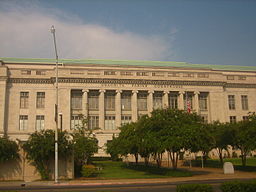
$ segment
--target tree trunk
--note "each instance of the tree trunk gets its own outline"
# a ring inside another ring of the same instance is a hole
[[[156,159],[158,168],[160,168],[162,163],[162,153],[157,153],[156,155]]]
[[[224,149],[218,148],[217,149],[218,153],[221,165],[223,165],[223,153],[222,150]]]
[[[243,149],[241,149],[241,154],[242,166],[245,167],[246,165],[246,156],[247,152]]]
[[[172,167],[174,170],[178,168],[177,167],[178,155],[176,152],[172,152],[171,150],[170,154],[170,158],[172,163]]]
[[[144,157],[144,161],[146,166],[148,166],[149,162],[149,157]]]
[[[135,161],[137,165],[138,163],[138,154],[136,154],[138,153],[134,154],[135,158]]]

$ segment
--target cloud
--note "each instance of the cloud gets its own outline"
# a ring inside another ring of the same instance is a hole
[[[24,3],[16,3],[19,1],[0,1],[0,7],[5,7],[0,10],[0,57],[15,57],[38,58],[50,58],[54,57],[53,37],[50,31],[51,24],[56,27],[57,47],[60,58],[66,58],[79,59],[83,58],[104,59],[127,59],[150,60],[164,60],[174,54],[171,45],[173,38],[168,40],[164,37],[159,35],[142,35],[127,31],[125,32],[117,32],[108,27],[95,24],[86,23],[74,15],[68,15],[60,10],[56,9],[46,9],[39,4],[32,1],[21,1]]]

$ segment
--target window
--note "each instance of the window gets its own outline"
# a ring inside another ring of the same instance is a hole
[[[176,93],[170,93],[169,96],[169,107],[172,109],[177,109],[178,107],[178,94]]]
[[[236,78],[232,75],[228,75],[227,78],[227,80],[234,80]]]
[[[90,91],[88,95],[88,98],[89,110],[98,110],[99,108],[99,91]]]
[[[246,95],[241,95],[242,111],[243,110],[248,110],[248,96]]]
[[[42,115],[37,115],[36,118],[36,131],[44,130],[44,124],[45,120],[44,122],[44,116]]]
[[[31,70],[21,70],[21,74],[24,75],[31,75]]]
[[[82,109],[82,97],[83,93],[82,90],[72,90],[71,93],[71,108],[74,109]]]
[[[105,130],[115,130],[116,126],[115,125],[115,116],[105,116]]]
[[[128,71],[122,71],[119,73],[123,76],[132,76],[133,75],[132,72]]]
[[[183,73],[183,77],[194,77],[194,73]]]
[[[208,123],[208,115],[200,115],[204,123]]]
[[[116,72],[114,71],[104,71],[104,75],[116,75]]]
[[[138,110],[142,111],[146,111],[147,109],[147,92],[142,91],[144,92],[140,92],[139,91],[137,100],[138,106]]]
[[[71,118],[71,128],[72,130],[77,128],[78,127],[82,126],[82,119],[80,115],[72,115]]]
[[[29,98],[29,92],[20,92],[20,108],[27,109],[29,104],[28,100]]]
[[[230,116],[230,123],[235,123],[236,121],[236,116]]]
[[[28,115],[20,115],[19,118],[19,130],[23,130],[21,131],[26,130],[28,129]]]
[[[131,109],[131,92],[124,92],[126,91],[122,92],[121,97],[121,106],[122,110],[126,111],[130,111]]]
[[[139,76],[148,76],[148,72],[136,72],[136,75]]]
[[[110,110],[114,111],[115,109],[115,92],[113,91],[109,92],[107,91],[105,95],[105,108],[106,110]]]
[[[90,130],[97,128],[99,128],[99,116],[89,116],[88,127]]]
[[[132,116],[130,115],[122,115],[121,118],[121,125],[124,125],[132,122]]]
[[[206,111],[207,109],[207,94],[200,94],[199,97],[199,109],[202,111]]]
[[[179,77],[181,75],[177,72],[168,72],[168,77]]]
[[[233,95],[228,95],[228,100],[229,110],[235,110],[235,96]]]
[[[197,76],[199,78],[209,78],[209,74],[207,73],[198,73]]]
[[[45,75],[45,71],[41,70],[37,70],[36,73],[36,75]]]
[[[156,109],[161,109],[163,104],[162,97],[162,92],[155,92],[153,95],[153,108]]]
[[[45,92],[37,92],[36,109],[37,108],[44,108],[45,106]]]
[[[152,76],[163,77],[164,77],[164,72],[152,72]]]
[[[241,117],[243,118],[243,121],[249,120],[249,118],[250,117],[246,116]]]
[[[246,80],[246,76],[238,76],[238,80]]]
[[[190,94],[186,93],[184,96],[184,110],[189,111],[193,109],[193,104],[192,99],[193,101],[192,97],[193,98],[192,94]]]
[[[70,70],[70,74],[75,75],[84,75],[84,72],[80,70]]]
[[[89,75],[100,75],[100,71],[88,71],[87,75],[88,74]]]

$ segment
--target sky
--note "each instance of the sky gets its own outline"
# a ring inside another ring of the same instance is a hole
[[[50,29],[53,24],[56,32],[57,47],[59,58],[64,59],[100,59],[178,61],[199,64],[235,65],[256,66],[256,0],[0,0],[0,57],[33,58],[55,58],[53,39]]]

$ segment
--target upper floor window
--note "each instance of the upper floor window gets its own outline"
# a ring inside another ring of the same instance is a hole
[[[21,74],[24,75],[31,75],[31,70],[21,70]]]
[[[183,73],[183,77],[194,77],[194,73]]]
[[[176,72],[168,72],[168,77],[179,77],[180,75],[180,73]]]
[[[198,73],[197,76],[199,78],[208,78],[209,76],[209,74],[207,73]]]
[[[89,120],[88,123],[88,127],[91,131],[92,130],[96,128],[99,128],[99,117],[100,116],[90,115],[88,119]]]
[[[207,110],[207,95],[205,94],[200,94],[199,97],[199,106],[200,110]]]
[[[246,76],[238,76],[238,80],[246,80]]]
[[[169,95],[169,107],[172,109],[178,109],[178,93],[173,92],[175,93],[171,92]]]
[[[149,75],[148,72],[136,72],[136,75],[139,76],[148,76]]]
[[[130,115],[122,115],[121,118],[121,125],[124,125],[132,122],[132,116]]]
[[[115,116],[105,116],[105,130],[115,130],[116,127],[115,122]]]
[[[122,71],[121,70],[120,75],[125,76],[132,76],[134,74],[130,71]]]
[[[230,116],[230,123],[235,123],[236,121],[236,116]]]
[[[116,71],[104,71],[104,75],[116,75]]]
[[[28,128],[28,115],[20,115],[19,118],[19,130],[27,130]]]
[[[123,91],[121,95],[121,106],[122,110],[125,110],[130,111],[131,109],[131,92],[125,91]]]
[[[152,76],[163,77],[164,77],[164,72],[152,72]]]
[[[184,108],[185,110],[190,112],[193,108],[193,95],[191,93],[188,93],[184,94]]]
[[[83,93],[82,90],[72,90],[71,93],[71,108],[74,109],[82,109],[82,97]]]
[[[36,75],[45,75],[45,71],[43,70],[37,70],[36,73]]]
[[[105,109],[108,110],[115,110],[115,92],[113,91],[107,91],[105,94]]]
[[[248,96],[246,95],[241,95],[242,111],[243,110],[248,110]]]
[[[75,129],[81,127],[82,125],[82,116],[80,115],[72,115],[71,118],[71,129]]]
[[[44,130],[45,122],[44,116],[42,115],[37,115],[36,118],[36,131]]]
[[[20,92],[20,108],[26,109],[27,107],[28,109],[29,103],[29,92]]]
[[[234,80],[235,78],[235,76],[233,75],[227,75],[227,80]]]
[[[143,92],[139,92],[137,97],[138,109],[138,110],[142,111],[146,111],[147,109],[147,97],[148,93],[144,91]]]
[[[99,91],[90,91],[88,95],[88,100],[89,110],[98,110],[99,108]]]
[[[235,110],[235,96],[233,95],[228,95],[228,100],[229,110]]]
[[[36,107],[37,108],[44,108],[45,106],[45,92],[37,92]]]
[[[90,70],[90,72],[89,70],[87,74],[90,75],[100,75],[101,74],[100,71],[94,71]]]
[[[156,109],[161,109],[163,104],[162,97],[163,99],[163,95],[162,92],[155,92],[153,95],[153,108]]]

